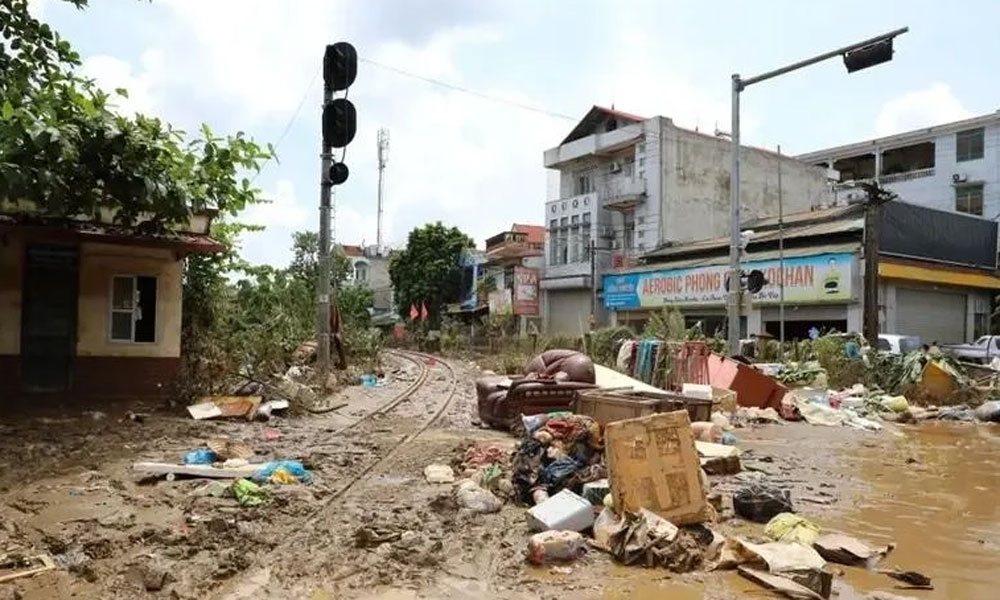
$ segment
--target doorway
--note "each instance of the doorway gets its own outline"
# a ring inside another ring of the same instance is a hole
[[[26,249],[22,308],[21,359],[22,388],[27,392],[56,392],[70,389],[73,360],[75,356],[78,286],[78,250],[76,246],[54,245],[29,245]]]

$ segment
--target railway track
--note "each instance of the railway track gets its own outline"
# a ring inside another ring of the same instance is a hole
[[[417,378],[397,395],[362,417],[330,434],[338,437],[356,430],[360,430],[376,416],[389,414],[404,401],[413,397],[425,386],[432,372],[430,362],[441,365],[450,375],[447,392],[435,407],[430,417],[425,419],[392,444],[375,459],[353,474],[331,495],[323,499],[322,503],[298,526],[297,533],[290,535],[253,566],[259,572],[265,569],[262,559],[279,556],[282,552],[301,543],[326,520],[330,507],[390,460],[397,452],[431,427],[448,409],[454,400],[459,387],[457,373],[450,364],[426,353],[400,350],[387,350],[387,354],[412,362],[421,368]],[[220,590],[223,594],[215,596],[233,600],[255,596],[258,589],[249,589],[241,586],[234,590]],[[248,579],[255,580],[251,574]]]

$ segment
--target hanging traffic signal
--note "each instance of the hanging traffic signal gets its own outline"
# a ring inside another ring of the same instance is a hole
[[[749,272],[746,276],[746,288],[751,294],[755,294],[761,291],[764,286],[768,283],[762,271],[755,269]]]
[[[324,83],[326,89],[334,91],[346,90],[354,83],[357,73],[357,51],[349,42],[340,42],[326,46],[323,63]]]
[[[354,138],[356,131],[356,110],[352,103],[344,98],[338,98],[327,103],[323,108],[322,125],[323,143],[334,148],[341,148],[349,144]]]
[[[849,74],[850,73],[890,61],[893,55],[893,39],[889,38],[868,45],[845,53],[843,56],[843,60]]]

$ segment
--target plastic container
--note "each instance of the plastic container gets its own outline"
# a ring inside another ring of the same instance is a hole
[[[575,531],[582,531],[591,527],[594,521],[594,515],[591,503],[582,497],[565,488],[555,495],[528,510],[527,517],[529,528],[534,531],[560,530]]]
[[[586,541],[582,535],[575,531],[563,530],[559,531],[553,530],[535,534],[529,539],[527,557],[529,561],[537,565],[541,565],[550,562],[563,562],[575,560],[585,554],[587,549]]]

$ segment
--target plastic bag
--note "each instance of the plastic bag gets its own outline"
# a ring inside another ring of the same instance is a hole
[[[201,448],[187,453],[184,457],[184,464],[212,464],[219,460],[219,456],[212,450],[208,448]]]
[[[287,477],[283,474],[278,474],[278,481],[273,481],[273,477],[279,468],[299,482],[306,483],[311,482],[312,477],[310,472],[298,461],[286,460],[274,461],[264,464],[253,478],[258,481],[271,481],[277,483],[283,483],[287,482]]]
[[[793,511],[789,492],[764,484],[751,484],[740,489],[733,495],[733,504],[736,514],[743,518],[760,523],[766,523],[780,513]]]
[[[231,491],[241,506],[258,506],[264,503],[267,497],[266,491],[255,483],[246,479],[240,479],[233,483],[231,487]]]
[[[502,506],[502,502],[491,492],[482,488],[472,480],[467,479],[459,482],[455,492],[459,505],[475,513],[491,513],[498,512]]]
[[[546,531],[532,536],[529,541],[527,557],[530,562],[539,565],[555,561],[572,561],[586,554],[586,540],[580,533],[573,531]]]
[[[808,545],[812,545],[820,535],[820,529],[818,525],[798,515],[791,513],[780,513],[771,519],[767,524],[764,531],[767,536],[773,540],[785,542],[798,542]]]

